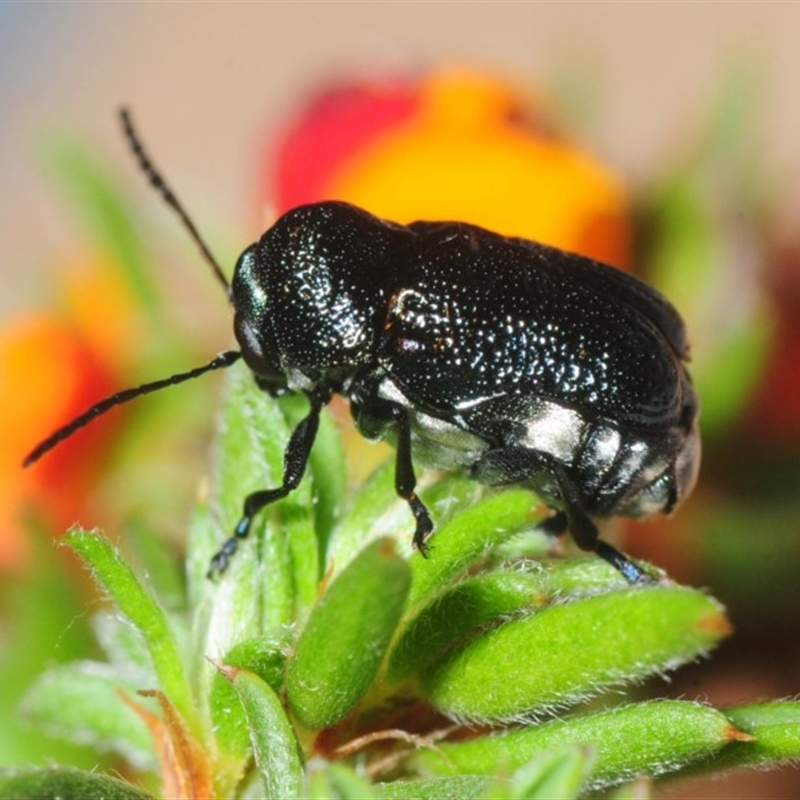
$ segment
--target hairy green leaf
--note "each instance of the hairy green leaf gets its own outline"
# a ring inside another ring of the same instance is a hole
[[[376,674],[403,610],[411,579],[407,562],[397,555],[392,539],[380,539],[367,546],[332,583],[312,612],[295,648],[295,656],[289,664],[287,682],[288,699],[298,718],[309,728],[322,729],[341,720],[368,690]]]
[[[129,783],[106,775],[61,767],[46,769],[0,770],[0,796],[17,800],[152,800],[152,795]]]
[[[444,713],[464,718],[487,720],[511,719],[597,694],[601,690],[673,668],[708,651],[730,629],[718,603],[698,591],[656,585],[587,597],[543,609],[521,619],[515,619],[468,643],[465,647],[422,674],[424,689],[431,702]]]
[[[409,602],[412,607],[428,598],[449,581],[463,573],[493,546],[527,529],[534,528],[548,513],[543,506],[537,507],[535,497],[530,491],[519,489],[510,489],[487,497],[441,526],[432,539],[428,559],[413,559],[413,581]]]
[[[280,798],[287,800],[304,797],[304,779],[299,744],[279,698],[270,686],[253,673],[233,668],[223,668],[223,672],[233,685],[241,701],[249,726],[255,758],[262,778],[265,797]]]
[[[655,776],[675,771],[720,750],[737,737],[737,733],[725,716],[713,708],[686,701],[655,701],[623,706],[609,710],[580,715],[484,737],[469,742],[439,745],[439,752],[428,750],[417,753],[412,760],[423,774],[495,774],[499,769],[516,770],[537,753],[556,746],[580,744],[591,748],[595,754],[589,782],[595,789],[631,780],[641,774]]]
[[[84,561],[90,569],[94,578],[141,634],[146,644],[162,689],[187,722],[197,732],[200,726],[180,652],[164,611],[149,591],[138,580],[117,549],[97,533],[73,528],[66,536],[66,542]]]

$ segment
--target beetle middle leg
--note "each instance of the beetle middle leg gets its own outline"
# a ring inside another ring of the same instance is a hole
[[[402,408],[392,407],[392,414],[396,422],[397,430],[396,464],[395,473],[395,488],[398,495],[408,502],[416,522],[416,527],[413,537],[413,545],[425,558],[428,549],[427,540],[433,530],[434,526],[427,508],[415,492],[416,480],[412,459],[411,436],[411,430],[408,415]]]
[[[413,538],[413,546],[425,557],[429,548],[426,543],[434,528],[434,524],[426,507],[415,491],[416,479],[412,457],[411,434],[411,426],[408,413],[403,407],[384,400],[371,398],[367,399],[351,400],[351,410],[359,430],[366,438],[375,439],[383,438],[393,428],[396,439],[395,488],[397,495],[408,503],[416,522],[416,526]]]
[[[248,536],[253,519],[257,513],[268,505],[281,499],[298,487],[306,469],[318,429],[321,409],[330,400],[330,392],[319,390],[308,394],[311,407],[309,412],[294,429],[284,452],[282,485],[273,489],[256,491],[248,495],[244,501],[243,514],[234,530],[234,535],[227,539],[211,560],[207,577],[212,578],[223,573],[227,568],[231,558],[238,548],[239,542]]]

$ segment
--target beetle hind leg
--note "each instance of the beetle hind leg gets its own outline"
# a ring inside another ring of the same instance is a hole
[[[573,483],[567,476],[562,468],[556,468],[555,472],[561,492],[562,501],[564,506],[563,513],[566,518],[567,526],[573,538],[581,549],[594,552],[621,573],[626,580],[632,584],[652,582],[652,578],[620,551],[599,537],[599,532],[594,522],[585,510]]]
[[[553,515],[541,523],[539,528],[551,535],[558,536],[568,531],[581,549],[594,552],[614,567],[632,584],[650,582],[650,577],[622,553],[600,538],[598,528],[586,510],[580,494],[563,466],[546,454],[523,447],[510,446],[487,451],[472,468],[472,478],[491,485],[500,485],[526,482],[543,497],[559,496],[558,507]]]

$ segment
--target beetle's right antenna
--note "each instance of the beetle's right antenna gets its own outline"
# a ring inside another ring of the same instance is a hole
[[[124,131],[132,151],[140,166],[152,185],[158,192],[164,200],[177,214],[209,264],[218,280],[224,286],[227,296],[231,299],[231,289],[230,284],[218,262],[213,255],[191,219],[176,196],[169,187],[149,157],[133,124],[131,116],[128,110],[124,108],[119,111]]]
[[[112,408],[144,395],[196,378],[210,371],[229,367],[242,357],[240,351],[227,351],[218,355],[207,364],[192,370],[119,392],[95,404],[82,414],[57,430],[35,447],[24,459],[22,467],[29,467],[62,441]]]

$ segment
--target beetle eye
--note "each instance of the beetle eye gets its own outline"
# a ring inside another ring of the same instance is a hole
[[[271,381],[280,381],[283,377],[279,364],[275,363],[263,346],[261,341],[257,335],[254,327],[242,314],[236,313],[234,320],[235,336],[240,345],[243,358],[247,365],[257,376],[265,378]]]

